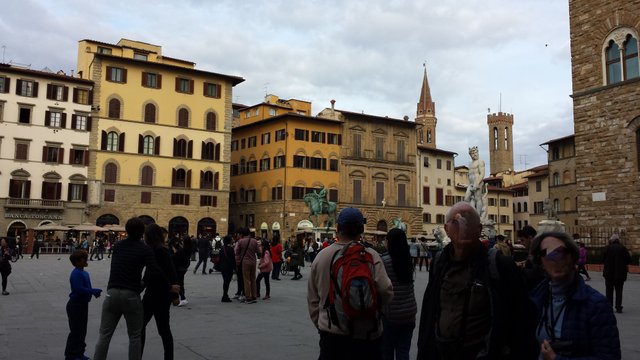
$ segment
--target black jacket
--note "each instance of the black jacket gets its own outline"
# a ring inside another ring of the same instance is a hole
[[[612,243],[605,247],[603,255],[603,275],[606,280],[613,282],[623,282],[627,280],[628,267],[631,259],[629,251],[627,250],[625,246],[619,243]]]
[[[533,305],[528,296],[522,275],[511,258],[498,254],[495,263],[499,276],[491,276],[489,257],[485,248],[481,246],[481,250],[470,260],[471,283],[478,282],[489,284],[491,308],[491,329],[485,340],[485,356],[478,356],[478,359],[538,359],[539,348],[535,336],[535,322]],[[418,338],[418,360],[429,359],[440,359],[436,342],[436,326],[440,303],[440,288],[442,280],[452,262],[451,253],[453,244],[448,244],[437,257],[430,273],[429,283],[424,293]]]
[[[219,253],[219,257],[220,271],[224,274],[228,273],[232,273],[236,267],[234,247],[230,246],[225,246],[223,245]]]
[[[161,271],[162,276],[155,279],[150,278],[146,273],[144,279],[146,287],[145,296],[154,296],[166,298],[170,298],[170,294],[169,292],[171,285],[178,284],[176,272],[169,250],[162,246],[157,246],[157,247],[151,249],[153,250],[157,264]]]

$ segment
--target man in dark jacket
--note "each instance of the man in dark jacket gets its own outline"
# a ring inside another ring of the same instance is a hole
[[[537,359],[538,347],[534,334],[535,322],[533,315],[533,306],[528,297],[521,273],[512,260],[492,250],[490,257],[479,239],[483,227],[475,209],[465,202],[459,202],[452,207],[446,217],[445,230],[452,241],[435,258],[423,300],[418,339],[418,359]]]
[[[609,244],[605,248],[603,256],[603,275],[605,279],[606,292],[606,296],[612,307],[614,303],[613,294],[615,289],[615,308],[617,313],[622,313],[622,303],[623,285],[627,278],[628,268],[631,259],[630,254],[626,247],[620,243],[619,236],[615,234],[610,237]]]
[[[206,264],[208,260],[212,250],[212,246],[208,238],[201,234],[197,241],[197,244],[199,259],[197,264],[193,271],[194,275],[197,271],[198,267],[202,264],[202,274],[205,275],[206,273]]]
[[[99,334],[93,359],[100,360],[106,359],[111,338],[121,317],[125,317],[129,339],[129,359],[141,359],[141,336],[143,325],[143,307],[140,295],[142,288],[142,273],[145,268],[151,282],[164,280],[164,275],[157,265],[152,249],[142,242],[145,226],[141,219],[135,217],[128,220],[125,226],[128,237],[114,245],[106,297],[103,303]],[[180,289],[176,286],[172,286],[167,282],[167,287],[176,292]]]

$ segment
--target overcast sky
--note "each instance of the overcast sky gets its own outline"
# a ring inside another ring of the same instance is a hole
[[[415,117],[425,61],[433,99],[436,103],[438,148],[457,152],[456,166],[469,164],[468,147],[478,145],[489,170],[487,112],[498,112],[502,93],[502,111],[514,113],[514,168],[520,170],[546,163],[546,153],[538,144],[573,133],[568,12],[567,0],[349,0],[269,1],[247,0],[109,0],[2,0],[0,35],[4,61],[31,65],[31,69],[75,70],[78,41],[86,38],[116,44],[121,37],[163,46],[163,55],[194,61],[198,69],[243,77],[247,80],[233,89],[234,102],[251,105],[262,101],[266,93],[311,101],[315,115],[336,99],[336,108],[394,118]]]

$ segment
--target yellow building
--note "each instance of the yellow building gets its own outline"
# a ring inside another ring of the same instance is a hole
[[[237,124],[233,129],[231,154],[230,228],[248,227],[259,236],[270,238],[275,234],[285,239],[302,231],[309,231],[313,228],[324,228],[326,234],[328,215],[310,218],[308,208],[303,199],[307,193],[325,188],[330,201],[337,202],[338,198],[341,134],[341,121],[311,116],[311,103],[295,99],[285,100],[269,94],[262,103],[240,109]],[[324,235],[318,230],[318,236]]]
[[[195,63],[164,56],[160,46],[125,39],[121,39],[116,45],[90,40],[80,40],[78,48],[78,76],[95,81],[92,112],[94,123],[90,138],[89,199],[87,212],[91,221],[99,224],[114,223],[123,224],[129,217],[140,216],[148,222],[155,222],[168,228],[171,234],[184,233],[226,233],[228,212],[229,169],[232,114],[232,87],[245,80],[239,77],[195,69]]]

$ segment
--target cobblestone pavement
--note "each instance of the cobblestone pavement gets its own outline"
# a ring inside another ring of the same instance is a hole
[[[305,267],[302,272],[304,277],[298,281],[291,281],[291,275],[283,276],[281,281],[272,281],[271,299],[248,305],[238,303],[221,303],[222,281],[220,274],[203,275],[187,272],[186,288],[189,305],[171,308],[171,322],[175,345],[175,358],[179,360],[220,359],[318,359],[318,335],[308,317],[306,301],[306,281],[309,268]],[[68,275],[72,268],[66,255],[44,255],[38,260],[22,259],[13,264],[13,273],[9,276],[8,296],[0,296],[0,359],[33,360],[62,359],[68,330],[65,307],[69,291]],[[634,327],[640,323],[640,275],[631,275],[625,286],[624,314],[616,314],[620,330],[624,359],[640,359],[640,347]],[[90,302],[86,355],[92,356],[98,333],[103,297]],[[112,339],[108,359],[126,359],[128,341],[125,324],[121,321]],[[153,321],[148,326],[144,359],[161,359],[164,352]],[[94,287],[106,288],[110,260],[91,261],[88,268]],[[416,300],[421,304],[428,272],[416,272]],[[589,283],[600,292],[604,291],[604,283],[600,274],[592,273],[593,280]],[[417,327],[414,334],[411,358],[415,358]],[[231,287],[235,293],[235,281]]]

